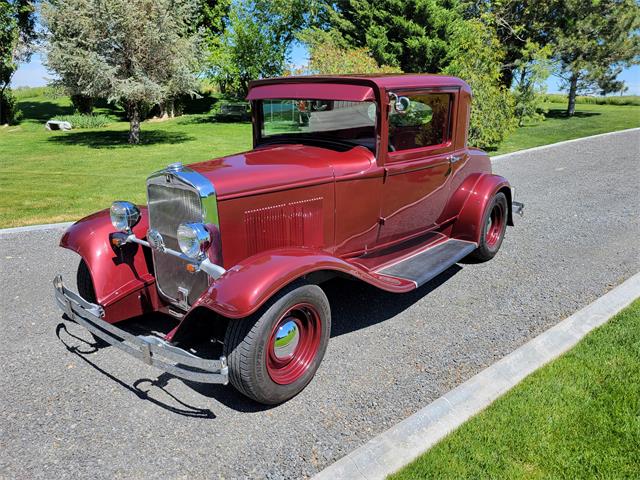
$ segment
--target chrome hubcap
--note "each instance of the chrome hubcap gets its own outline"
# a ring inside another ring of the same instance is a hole
[[[283,323],[278,329],[275,335],[274,344],[274,351],[275,357],[279,360],[285,360],[293,356],[299,341],[300,335],[298,326],[295,321],[290,320]]]

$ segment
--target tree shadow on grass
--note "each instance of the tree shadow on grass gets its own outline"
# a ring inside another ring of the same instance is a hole
[[[586,118],[601,115],[601,112],[592,112],[576,111],[572,117],[568,117],[565,109],[551,109],[545,114],[546,118],[551,119],[561,119],[568,120],[572,118]]]
[[[48,141],[64,145],[80,145],[98,149],[105,148],[113,148],[134,147],[128,143],[128,131],[86,131],[68,132],[50,137]],[[194,140],[196,138],[183,132],[175,132],[159,130],[143,131],[140,136],[140,145],[173,144],[177,144]]]
[[[22,119],[27,121],[44,122],[51,119],[56,116],[73,114],[73,106],[63,106],[53,102],[41,101],[18,101],[17,106],[22,112]]]
[[[180,125],[210,124],[243,124],[250,125],[252,121],[248,120],[236,120],[234,119],[226,120],[218,118],[214,115],[190,115],[182,118],[176,122]]]

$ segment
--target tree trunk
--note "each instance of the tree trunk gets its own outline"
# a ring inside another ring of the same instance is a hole
[[[3,124],[8,123],[8,121],[6,122],[4,121],[4,117],[3,113],[5,100],[4,99],[4,93],[6,88],[6,84],[5,83],[0,90],[0,126],[5,125]]]
[[[159,119],[165,119],[174,118],[176,114],[175,109],[175,99],[171,98],[161,102],[158,104],[159,108]]]
[[[567,112],[567,116],[570,117],[574,115],[575,111],[575,107],[577,90],[577,86],[578,78],[577,74],[573,73],[570,80],[570,85]]]
[[[508,89],[510,89],[513,83],[514,71],[513,67],[504,67],[500,80],[501,85]]]
[[[521,67],[520,74],[520,78],[518,86],[521,92],[525,92],[529,85],[525,85],[527,71],[525,67]],[[522,104],[519,109],[518,116],[518,127],[522,127],[524,122],[525,108]]]
[[[88,115],[92,114],[93,110],[94,99],[89,96],[81,94],[75,94],[71,96],[71,100],[74,107],[80,114]]]
[[[139,144],[140,140],[140,108],[139,103],[133,102],[129,106],[129,115],[130,127],[128,141],[129,144]]]

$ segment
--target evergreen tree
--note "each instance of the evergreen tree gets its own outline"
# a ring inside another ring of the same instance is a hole
[[[329,15],[329,22],[345,39],[351,46],[368,49],[379,65],[388,65],[398,67],[406,72],[421,73],[419,72],[436,73],[445,68],[448,49],[449,27],[462,16],[462,9],[458,0],[375,0],[339,0],[335,2],[328,2],[332,8]]]

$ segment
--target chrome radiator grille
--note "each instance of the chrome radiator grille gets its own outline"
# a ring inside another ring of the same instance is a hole
[[[148,200],[149,228],[156,230],[163,236],[165,247],[180,251],[176,236],[178,227],[181,223],[190,222],[203,222],[203,215],[201,201],[198,193],[182,184],[176,182],[171,184],[163,177],[157,177],[158,183],[149,183],[147,188]],[[188,291],[188,302],[191,306],[208,287],[208,275],[202,271],[195,274],[189,273],[185,268],[187,264],[183,259],[159,252],[153,249],[153,258],[155,275],[158,288],[161,294],[174,303],[180,303],[180,291]]]

